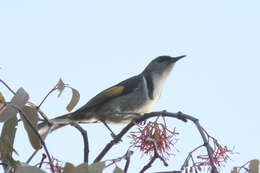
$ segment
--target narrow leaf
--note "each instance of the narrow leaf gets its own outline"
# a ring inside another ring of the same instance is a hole
[[[18,123],[17,117],[16,116],[6,121],[3,126],[1,134],[1,154],[1,158],[2,162],[7,164],[9,165],[13,165],[13,161],[12,155],[13,151],[16,151],[13,148],[14,140],[16,132],[16,127]]]
[[[65,164],[64,170],[63,168],[63,173],[72,173],[75,169],[74,165],[68,162]]]
[[[39,138],[33,130],[32,128],[27,122],[24,118],[24,116],[21,116],[22,122],[23,120],[24,127],[26,131],[29,138],[31,144],[34,149],[37,150],[41,148],[41,142]],[[30,121],[34,127],[38,132],[38,125],[37,127],[38,119],[39,119],[37,113],[36,109],[28,106],[25,106],[24,109],[24,113],[27,115],[25,115]]]
[[[65,85],[61,78],[60,79],[56,86],[57,86],[57,88],[59,91],[58,97],[60,97],[65,87]]]
[[[124,171],[120,168],[119,167],[115,167],[114,171],[112,172],[115,173],[124,173]]]
[[[15,173],[46,173],[44,171],[36,167],[32,166],[20,166],[16,169]]]
[[[251,160],[249,166],[249,173],[259,173],[259,160],[254,159],[256,160]]]
[[[90,167],[88,167],[89,173],[102,173],[103,170],[105,166],[105,163],[103,162],[98,162],[94,163],[88,166]]]
[[[72,91],[72,97],[69,104],[67,105],[66,109],[70,112],[77,104],[80,98],[80,94],[79,93],[76,89],[72,88],[71,87]]]
[[[27,92],[22,88],[19,88],[17,92],[16,91],[16,95],[12,98],[11,103],[7,105],[6,109],[4,111],[0,116],[0,122],[3,122],[8,120],[12,118],[17,115],[18,111],[14,106],[11,105],[14,105],[19,108],[22,109],[23,107],[27,102],[29,98],[29,96]]]
[[[0,102],[5,102],[5,98],[3,96],[1,92],[0,93]]]

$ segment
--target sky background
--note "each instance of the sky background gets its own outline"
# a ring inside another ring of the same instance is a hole
[[[186,58],[177,63],[166,83],[160,100],[151,111],[167,110],[171,112],[181,111],[199,118],[202,126],[222,144],[231,147],[235,146],[235,151],[241,154],[231,155],[232,161],[228,162],[221,172],[230,172],[231,167],[241,165],[252,159],[260,159],[259,118],[260,81],[259,76],[260,14],[259,8],[260,1],[256,0],[245,1],[239,0],[214,0],[210,1],[202,0],[191,1],[185,0],[180,1],[174,0],[154,1],[142,0],[122,1],[54,0],[37,1],[29,0],[0,0],[0,77],[14,90],[23,87],[30,95],[30,101],[39,104],[48,91],[62,78],[64,82],[77,89],[82,96],[76,109],[83,105],[92,97],[104,89],[141,72],[152,59],[160,55],[178,56],[186,53]],[[48,136],[46,143],[51,154],[56,158],[64,162],[68,161],[76,165],[80,164],[83,160],[83,144],[81,135],[73,127],[65,127]],[[167,119],[169,127],[176,128],[179,133],[177,147],[179,151],[173,150],[176,155],[168,160],[170,166],[166,167],[158,160],[148,172],[156,171],[179,170],[188,153],[203,142],[193,123],[183,123],[174,119]],[[110,134],[102,124],[82,125],[88,132],[90,144],[90,163],[96,156],[111,139]],[[66,108],[72,93],[68,88],[59,99],[56,92],[43,104],[42,109],[50,118],[66,113]],[[28,141],[22,124],[19,124],[15,144],[15,148],[20,155],[17,159],[25,162],[33,151]],[[129,139],[124,137],[123,142],[117,145],[108,153],[104,159],[110,159],[122,156],[126,151],[129,145]],[[130,165],[129,172],[139,171],[149,158],[136,151],[132,159],[135,164]],[[12,96],[4,86],[0,84],[0,90],[9,101]],[[119,132],[123,125],[110,126],[115,132]],[[34,163],[40,162],[42,150],[34,159]],[[118,166],[123,168],[124,162]],[[110,173],[112,168],[105,171]]]

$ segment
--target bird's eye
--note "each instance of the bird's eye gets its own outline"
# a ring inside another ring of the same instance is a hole
[[[157,61],[160,63],[168,60],[166,59],[168,58],[161,58]]]
[[[159,59],[158,62],[160,63],[164,61],[164,59]]]

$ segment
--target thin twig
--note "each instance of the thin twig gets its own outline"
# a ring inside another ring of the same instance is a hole
[[[30,162],[37,153],[39,150],[35,150],[33,153],[26,162],[26,164],[29,164]]]
[[[196,164],[192,156],[193,152],[194,152],[200,148],[204,146],[205,145],[201,145],[197,147],[191,151],[190,151],[183,164],[181,168],[181,170],[185,169],[183,168],[188,166],[186,166],[189,161],[189,159],[191,159],[193,163],[193,167],[195,168],[195,172],[197,173],[196,170],[197,172]]]
[[[56,86],[50,90],[41,102],[37,107],[38,108],[42,107],[41,106],[50,94],[57,89],[57,86]]]
[[[209,148],[211,148],[207,139],[204,132],[203,133],[202,127],[201,127],[198,119],[195,121],[193,121],[201,135],[202,138],[204,142],[204,144],[207,150],[210,161],[211,166],[212,170],[211,172],[214,173],[218,173],[218,171],[214,163],[213,155],[211,149]]]
[[[130,163],[130,159],[132,154],[133,154],[133,151],[128,150],[126,154],[126,158],[124,159],[126,159],[126,163],[124,168],[124,172],[127,173]]]
[[[84,162],[87,163],[88,163],[89,155],[89,145],[88,140],[87,131],[82,128],[79,124],[75,122],[71,122],[71,125],[81,132],[83,138],[84,146]]]
[[[46,155],[44,154],[42,154],[42,158],[40,163],[39,168],[41,168],[43,163],[46,158]]]
[[[108,160],[106,161],[110,161],[112,162],[108,164],[104,167],[106,168],[114,164],[116,165],[116,163],[122,161],[124,158],[126,161],[126,163],[124,168],[124,172],[127,173],[128,168],[130,163],[130,159],[133,153],[133,151],[129,150],[127,150],[127,151],[124,155],[120,157],[115,159]]]
[[[1,79],[0,78],[0,82],[4,84],[7,89],[11,92],[12,92],[13,95],[17,95],[16,94],[5,82]]]
[[[154,139],[150,139],[150,140],[153,144],[154,148],[154,155],[147,164],[147,165],[144,166],[140,172],[140,173],[144,173],[144,171],[145,171],[152,166],[152,165],[157,158],[161,160],[164,164],[164,166],[168,166],[168,165],[164,159],[159,155],[157,148],[156,143]]]

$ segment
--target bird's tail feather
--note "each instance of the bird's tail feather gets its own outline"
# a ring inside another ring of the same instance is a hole
[[[67,125],[71,123],[71,121],[69,117],[72,114],[70,113],[68,114],[66,114],[55,118],[50,120],[50,123],[46,122],[47,121],[38,124],[38,133],[44,138],[50,133],[57,129],[58,129]]]

